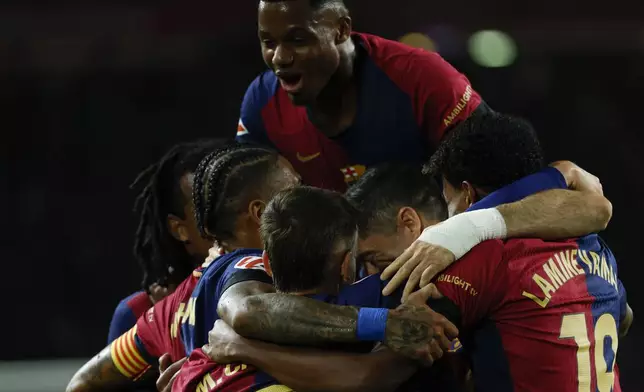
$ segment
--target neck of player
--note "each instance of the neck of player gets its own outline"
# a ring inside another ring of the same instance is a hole
[[[335,136],[341,133],[352,125],[355,117],[357,105],[357,87],[355,71],[356,55],[357,55],[353,41],[350,39],[340,46],[340,63],[337,70],[325,88],[321,91],[314,104],[308,107],[311,114],[311,121],[315,124],[317,128],[328,136]]]

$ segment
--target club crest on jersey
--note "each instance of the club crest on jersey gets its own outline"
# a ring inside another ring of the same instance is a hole
[[[239,269],[252,269],[266,271],[263,261],[262,257],[253,256],[249,256],[243,258],[237,262],[234,266],[234,268]]]
[[[236,136],[238,137],[241,136],[246,135],[249,133],[247,129],[240,118],[238,123]]]
[[[456,338],[451,342],[451,346],[448,350],[448,352],[460,352],[463,348],[462,344],[458,338]]]
[[[344,177],[344,181],[348,184],[352,184],[358,180],[366,171],[366,167],[362,165],[353,165],[340,169]]]

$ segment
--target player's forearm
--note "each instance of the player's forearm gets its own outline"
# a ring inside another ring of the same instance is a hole
[[[612,204],[601,195],[594,193],[555,189],[529,196],[518,202],[502,205],[497,208],[504,218],[507,229],[507,237],[536,237],[549,240],[582,236],[605,229],[612,215]]]
[[[132,382],[121,374],[115,367],[111,358],[110,346],[106,348],[88,362],[73,376],[66,389],[66,392],[85,392],[111,390],[116,390]]]
[[[237,308],[235,314],[227,319],[223,317],[236,332],[245,337],[283,344],[294,344],[316,346],[333,342],[357,342],[356,331],[358,307],[332,305],[304,297],[292,295],[273,293],[247,296]]]
[[[280,383],[298,391],[314,392],[333,391],[337,392],[382,391],[390,391],[395,389],[410,377],[418,367],[414,362],[403,358],[387,350],[383,350],[369,354],[354,354],[308,349],[282,347],[272,344],[253,341],[245,347],[243,355],[239,359],[244,362],[252,364],[277,379]]]

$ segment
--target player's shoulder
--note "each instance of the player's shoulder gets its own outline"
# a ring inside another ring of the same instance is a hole
[[[125,309],[129,310],[133,313],[135,317],[139,317],[142,314],[153,305],[148,294],[144,291],[137,291],[122,300],[117,308],[118,311],[120,307],[124,312]]]
[[[366,50],[372,61],[390,77],[404,77],[418,79],[430,80],[435,83],[448,80],[454,78],[461,78],[464,76],[437,53],[418,48],[414,48],[402,43],[374,35],[359,33],[354,33],[360,43]]]
[[[272,71],[268,70],[258,75],[250,84],[244,96],[242,108],[242,114],[246,114],[245,111],[261,111],[276,94],[278,86],[278,79]]]
[[[266,271],[262,257],[262,250],[258,249],[240,249],[226,255],[226,260],[222,262],[227,263],[227,271],[244,270],[259,270]]]

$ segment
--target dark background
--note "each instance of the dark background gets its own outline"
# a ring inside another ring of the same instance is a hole
[[[109,318],[120,299],[138,288],[140,273],[130,254],[136,221],[131,211],[134,196],[127,188],[137,173],[176,142],[211,136],[233,136],[242,95],[249,82],[263,69],[255,33],[256,2],[225,2],[79,1],[62,4],[4,0],[0,6],[0,180],[0,200],[7,216],[0,241],[3,282],[0,293],[6,302],[1,325],[3,339],[0,360],[75,357],[88,357],[105,345]],[[351,3],[355,29],[395,39],[410,31],[421,31],[433,38],[441,54],[465,74],[493,109],[524,115],[536,125],[551,160],[569,158],[600,177],[614,208],[614,218],[604,235],[620,262],[619,275],[626,287],[637,318],[643,292],[638,275],[643,262],[637,243],[644,214],[639,202],[644,189],[643,176],[641,103],[644,75],[644,5],[616,0],[595,9],[591,4],[562,0],[550,0],[530,3],[505,0],[436,3],[415,0],[375,1]],[[468,56],[466,41],[478,29],[500,29],[510,34],[518,43],[519,57],[511,67],[491,69],[478,66]],[[643,343],[642,329],[637,320],[629,336],[620,342],[619,361],[625,390],[638,390],[637,374]]]

